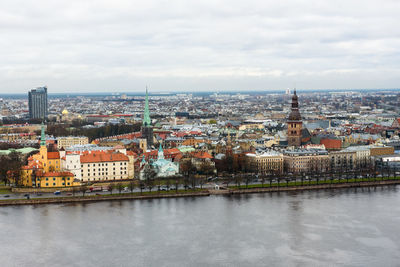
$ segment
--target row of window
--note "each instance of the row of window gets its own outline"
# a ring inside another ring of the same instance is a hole
[[[97,174],[103,176],[105,175],[108,176],[108,172],[104,173],[104,172]],[[119,173],[121,174],[125,174],[128,172],[125,171],[123,172]],[[88,172],[87,176],[91,176],[90,172],[89,174]],[[113,175],[116,175],[116,172],[113,172]],[[93,176],[96,176],[96,173],[93,173]]]
[[[69,187],[70,183],[70,182],[68,182],[67,184]],[[49,186],[49,183],[46,183],[46,186]],[[56,183],[53,183],[53,186],[56,186]],[[62,183],[62,186],[65,186],[65,183]],[[40,183],[38,183],[38,187],[40,187]]]
[[[50,180],[48,179],[50,178],[46,177],[46,181]],[[55,179],[57,178],[53,177],[53,181],[57,180]],[[68,177],[67,180],[70,180],[70,177]],[[64,177],[64,179],[65,179],[65,178]]]
[[[118,169],[122,170],[126,170],[128,168],[126,167],[122,167]],[[103,168],[98,168],[99,173],[100,171],[104,171],[105,169]],[[92,170],[94,173],[96,171],[94,167]],[[81,170],[82,174],[84,171],[82,168]],[[114,166],[113,170],[115,171],[116,169]],[[90,172],[90,169],[86,170],[89,172]],[[107,167],[106,169],[107,170]]]
[[[108,163],[98,163],[97,167],[98,166],[108,166]],[[127,162],[120,162],[119,166],[120,165],[127,165]],[[93,163],[93,167],[97,166],[96,165],[96,163]],[[92,165],[90,164],[86,165],[89,167]],[[84,167],[83,164],[81,165],[82,169]],[[117,164],[114,162],[113,165],[114,166]]]

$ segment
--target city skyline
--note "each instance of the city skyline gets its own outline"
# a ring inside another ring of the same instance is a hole
[[[296,87],[301,90],[309,89],[382,88],[399,88],[399,45],[400,40],[397,13],[400,4],[394,1],[386,1],[384,5],[376,1],[343,1],[332,3],[312,3],[308,1],[289,1],[285,3],[259,2],[242,3],[229,1],[190,3],[176,1],[161,3],[153,1],[142,3],[119,1],[110,2],[83,3],[76,1],[60,1],[56,6],[47,0],[39,7],[26,1],[7,1],[2,10],[2,32],[8,37],[0,46],[5,53],[0,66],[1,93],[9,92],[24,93],[30,88],[46,84],[52,93],[73,92],[126,92],[137,91],[150,83],[150,91],[201,91],[218,90],[223,91],[270,90]]]

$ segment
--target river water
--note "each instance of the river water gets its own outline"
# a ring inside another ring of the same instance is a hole
[[[190,198],[96,202],[98,203],[5,207],[0,208],[0,266],[338,266],[400,266],[400,187],[392,187],[315,191],[292,193],[270,193],[233,196],[217,196]]]

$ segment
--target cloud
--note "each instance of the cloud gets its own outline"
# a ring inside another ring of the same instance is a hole
[[[299,88],[390,88],[399,87],[400,51],[400,20],[397,13],[400,7],[400,2],[388,0],[384,3],[373,0],[333,1],[230,1],[226,0],[202,1],[70,1],[57,1],[43,0],[39,2],[16,0],[3,0],[0,12],[0,48],[2,52],[0,63],[0,92],[24,92],[31,87],[48,84],[50,92],[83,91],[142,90],[146,83],[156,90],[225,90],[280,89],[289,87],[296,83]]]

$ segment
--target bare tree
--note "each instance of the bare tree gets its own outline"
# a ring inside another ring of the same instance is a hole
[[[124,185],[120,182],[116,184],[116,186],[118,190],[118,191],[120,195],[124,187]]]
[[[131,192],[132,194],[135,188],[135,183],[133,179],[129,181],[129,188]]]
[[[79,188],[75,186],[72,187],[72,193],[74,197],[75,195],[79,190]]]
[[[242,176],[239,174],[235,174],[234,176],[235,182],[238,188],[240,188],[240,187],[242,180]]]
[[[79,190],[82,194],[82,196],[85,196],[85,194],[88,189],[89,188],[85,185],[81,185],[79,189]]]

